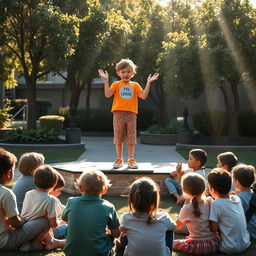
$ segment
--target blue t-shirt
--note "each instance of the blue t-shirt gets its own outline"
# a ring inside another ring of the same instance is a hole
[[[253,193],[254,192],[239,192],[237,195],[241,200],[243,208],[245,212],[248,210],[250,201],[252,197]],[[254,214],[251,218],[249,222],[247,224],[247,228],[250,234],[251,238],[256,239],[256,214]]]
[[[19,209],[19,213],[21,213],[24,199],[25,197],[26,192],[27,192],[36,188],[34,184],[33,177],[34,176],[22,175],[17,181],[12,190],[16,196],[18,211]]]
[[[106,234],[106,227],[111,230],[118,228],[120,224],[117,215],[114,205],[95,194],[84,194],[79,197],[69,198],[66,207],[63,212],[62,216],[63,220],[68,222],[67,242],[64,248],[65,255],[75,256],[105,256],[112,255],[113,240],[110,236]]]

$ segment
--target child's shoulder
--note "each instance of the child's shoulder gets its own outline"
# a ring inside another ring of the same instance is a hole
[[[110,202],[108,200],[102,199],[102,204],[104,207],[111,208],[115,208],[115,206]]]
[[[16,197],[13,191],[10,189],[2,185],[0,185],[0,199],[7,198],[13,198],[15,201]]]

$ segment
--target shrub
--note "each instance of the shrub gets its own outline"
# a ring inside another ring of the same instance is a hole
[[[112,114],[109,110],[101,109],[79,109],[77,115],[77,119],[78,127],[83,131],[93,131],[108,132],[113,130]]]
[[[241,111],[238,116],[238,131],[240,136],[256,136],[256,128],[255,130],[256,124],[256,113],[252,111],[248,110],[244,111]]]
[[[137,129],[140,130],[145,130],[149,127],[156,123],[154,116],[155,114],[153,110],[147,107],[143,106],[141,107],[139,107],[139,109],[137,121]]]
[[[10,112],[12,109],[12,107],[10,105],[10,101],[7,99],[6,99],[3,105],[3,106],[0,110],[0,129],[3,128],[5,128],[8,124],[12,115],[11,116]]]
[[[201,112],[197,114],[194,115],[192,119],[193,123],[193,127],[201,133],[205,135],[212,136],[222,136],[227,135],[227,130],[228,126],[227,119],[227,113],[219,111],[213,111],[211,112]]]
[[[57,112],[57,114],[64,117],[65,119],[63,125],[64,128],[67,128],[69,125],[70,115],[70,111],[69,106],[65,106],[67,107],[60,107]]]
[[[172,120],[170,124],[163,128],[159,127],[160,126],[156,124],[151,126],[146,130],[150,133],[159,134],[177,134],[180,129],[181,129],[182,123],[181,121],[176,120]]]
[[[62,129],[64,120],[64,118],[63,116],[53,115],[49,115],[47,116],[42,116],[39,118],[40,122],[40,127],[44,130],[48,131],[53,130],[57,133],[59,134]]]
[[[47,115],[50,108],[51,108],[52,104],[50,100],[46,99],[42,99],[38,98],[36,101],[36,114],[38,119],[40,116]]]
[[[6,137],[6,141],[11,142],[20,142],[24,143],[29,142],[44,142],[55,141],[58,139],[58,135],[54,130],[46,131],[41,129],[35,130],[29,130],[18,128],[16,129],[14,129],[7,134]]]

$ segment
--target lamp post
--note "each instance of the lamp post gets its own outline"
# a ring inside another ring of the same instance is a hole
[[[188,112],[189,114],[187,107],[184,108],[183,117],[183,124],[178,134],[178,143],[184,144],[188,144],[193,142],[193,131],[189,128],[188,121]]]

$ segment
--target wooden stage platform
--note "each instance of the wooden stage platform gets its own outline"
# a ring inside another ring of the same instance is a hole
[[[131,169],[127,168],[127,165],[119,169],[112,169],[113,162],[72,162],[74,163],[62,164],[57,164],[53,166],[54,168],[62,174],[64,178],[66,183],[63,191],[75,195],[79,194],[79,190],[77,189],[76,182],[82,172],[89,170],[100,170],[104,172],[111,181],[112,186],[109,189],[107,195],[116,195],[121,196],[128,195],[129,187],[133,181],[141,177],[147,176],[153,179],[159,186],[161,195],[168,195],[167,190],[165,187],[164,182],[165,178],[169,177],[169,170],[158,170],[153,167],[151,163],[138,163],[139,169]]]

